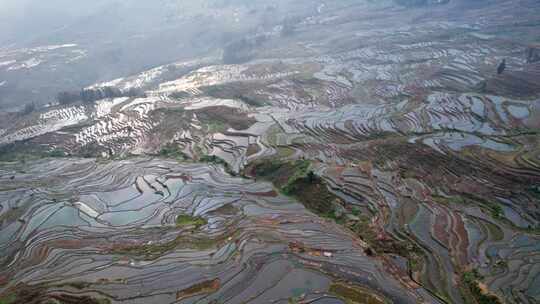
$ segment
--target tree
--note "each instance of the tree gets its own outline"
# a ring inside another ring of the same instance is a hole
[[[99,100],[108,98],[127,97],[144,97],[145,93],[139,88],[131,88],[125,91],[119,90],[121,89],[115,87],[107,86],[108,87],[92,88],[84,88],[79,91],[64,91],[57,94],[57,100],[60,105],[65,105],[81,101],[85,103],[92,103]]]
[[[64,91],[57,94],[57,98],[56,98],[59,104],[64,105],[73,103],[77,102],[81,100],[80,94],[78,92],[68,91]]]
[[[503,60],[499,65],[497,69],[497,72],[499,75],[503,73],[506,68],[506,59],[503,59]]]
[[[35,111],[36,107],[35,103],[31,102],[33,103],[27,104],[26,104],[21,113],[22,115],[26,115],[31,113]]]
[[[313,171],[309,171],[307,175],[308,179],[309,182],[313,184],[315,182],[316,178],[316,177]]]

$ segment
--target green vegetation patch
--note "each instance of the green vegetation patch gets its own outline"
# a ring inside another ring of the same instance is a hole
[[[158,152],[159,156],[167,158],[171,158],[183,161],[189,159],[189,157],[181,150],[180,146],[170,143],[161,148],[162,149]]]
[[[220,132],[223,132],[230,127],[236,130],[243,130],[247,129],[257,121],[254,118],[248,117],[247,114],[236,108],[224,106],[214,106],[212,107],[207,107],[203,109],[192,111],[197,114],[197,116],[203,125],[206,125],[208,130],[215,129]]]
[[[113,254],[117,254],[141,257],[147,260],[152,260],[158,258],[171,251],[177,248],[186,248],[200,250],[207,250],[216,245],[217,240],[213,240],[208,238],[199,238],[186,235],[185,237],[181,235],[171,241],[163,243],[160,243],[133,245],[114,248],[110,251]]]
[[[134,232],[138,235],[146,235],[156,233],[155,236],[163,239],[162,234],[171,232],[176,234],[175,238],[171,240],[160,242],[149,242],[143,241],[137,244],[131,243],[115,243],[113,247],[107,250],[108,253],[118,255],[116,258],[127,256],[148,260],[154,260],[162,256],[167,253],[177,249],[191,249],[201,251],[205,251],[210,249],[219,247],[226,243],[230,242],[228,238],[237,238],[236,233],[240,233],[238,230],[212,238],[203,233],[197,233],[196,229],[190,229],[194,226],[185,226],[185,229],[181,229],[171,226],[158,228],[144,228]],[[182,220],[183,223],[187,222],[187,218]],[[191,218],[189,222],[195,222]]]
[[[0,162],[9,162],[18,161],[22,162],[39,159],[53,157],[64,157],[68,155],[63,149],[53,148],[52,149],[41,145],[34,145],[27,142],[16,142],[6,145],[0,146]]]
[[[540,199],[540,186],[530,186],[527,190],[530,194],[534,196],[535,198]]]
[[[16,295],[14,294],[9,294],[0,298],[0,304],[12,304],[16,303],[17,299]]]
[[[395,254],[406,258],[409,262],[411,269],[420,268],[422,260],[422,251],[418,246],[411,242],[396,240],[392,238],[380,238],[377,232],[371,227],[368,214],[363,214],[357,206],[343,205],[340,199],[328,189],[326,182],[312,171],[310,161],[300,160],[285,162],[273,159],[251,163],[246,169],[249,174],[272,182],[283,194],[293,196],[307,208],[320,216],[332,219],[337,223],[349,229],[370,246],[366,250],[367,255],[384,254]]]
[[[493,295],[489,294],[480,288],[479,281],[483,279],[476,269],[464,272],[461,277],[462,282],[467,290],[474,299],[476,303],[483,304],[500,304],[502,303],[499,298]]]
[[[348,304],[384,304],[389,302],[381,297],[363,288],[348,285],[344,283],[340,282],[335,282],[330,285],[329,293],[342,299]]]
[[[333,202],[338,198],[329,191],[324,181],[310,170],[311,165],[309,161],[305,160],[300,160],[284,162],[278,160],[272,159],[258,162],[251,164],[247,170],[249,174],[272,182],[279,190],[282,194],[294,197],[302,203],[305,207],[318,214],[327,217],[334,218],[334,207]]]
[[[91,283],[82,281],[74,281],[64,284],[67,286],[73,287],[73,288],[81,290],[89,287],[92,285]]]
[[[217,156],[213,155],[202,155],[199,159],[200,162],[208,163],[218,165],[222,165],[227,173],[228,173],[234,176],[236,175],[236,173],[232,171],[232,170],[227,162],[223,159]]]
[[[502,207],[499,205],[490,205],[491,213],[492,217],[499,219],[503,218],[504,217],[504,213]]]
[[[174,92],[168,96],[174,99],[180,100],[188,98],[192,95],[187,92],[183,91],[177,91],[179,92]]]
[[[488,232],[491,239],[491,240],[495,241],[499,241],[503,240],[504,236],[504,232],[498,226],[491,223],[487,221],[482,221],[482,224]]]
[[[380,239],[375,231],[371,228],[368,216],[361,216],[359,221],[348,226],[352,231],[370,246],[366,251],[367,255],[382,254],[395,254],[404,257],[409,261],[411,270],[420,265],[422,252],[413,242],[401,241],[389,238],[385,239]]]
[[[293,194],[294,190],[295,190],[294,185],[299,180],[307,177],[308,171],[310,166],[310,162],[306,160],[300,160],[285,162],[273,159],[268,160],[264,160],[253,164],[250,169],[250,174],[259,177],[269,180],[272,182],[286,194]]]
[[[78,304],[82,303],[89,304],[111,304],[110,300],[106,298],[96,298],[84,295],[81,296],[69,294],[59,294],[55,292],[54,294],[48,294],[47,291],[50,288],[59,287],[64,285],[50,285],[46,284],[30,285],[23,283],[19,283],[14,287],[4,292],[0,297],[0,304],[10,304],[33,303],[50,303],[73,304]]]
[[[198,283],[176,293],[176,299],[181,300],[189,298],[197,295],[210,294],[215,292],[219,290],[221,284],[219,279],[214,279]]]
[[[206,131],[209,133],[222,133],[226,131],[227,130],[227,126],[225,123],[218,121],[214,121],[216,122],[211,122],[206,125]]]
[[[243,102],[248,105],[255,107],[261,107],[267,105],[266,101],[251,93],[255,88],[246,87],[245,83],[237,84],[233,83],[231,84],[207,86],[200,89],[206,93],[206,94],[212,97],[224,99],[232,99],[239,100]]]
[[[176,219],[176,223],[177,227],[194,226],[198,229],[198,228],[207,224],[207,220],[201,217],[196,217],[188,215],[179,215]]]

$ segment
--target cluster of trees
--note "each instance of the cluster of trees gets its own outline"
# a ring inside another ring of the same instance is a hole
[[[33,101],[32,103],[26,104],[22,110],[22,111],[19,112],[21,116],[22,115],[26,115],[31,113],[35,111],[36,107],[36,105]]]
[[[144,90],[133,88],[124,91],[114,87],[102,87],[104,88],[87,89],[83,89],[79,91],[64,91],[57,94],[56,99],[59,104],[64,105],[80,102],[87,103],[91,103],[102,99],[122,97],[146,97]],[[19,111],[19,115],[26,115],[35,111],[37,107],[34,102],[24,105],[24,108]]]
[[[247,38],[243,38],[239,40],[234,41],[225,46],[223,56],[223,62],[226,64],[238,64],[243,63],[252,59],[254,55],[255,48],[261,45],[268,40],[268,37],[264,35],[259,35]]]
[[[83,89],[79,91],[64,91],[57,94],[57,99],[58,103],[64,105],[78,102],[91,103],[102,99],[122,97],[145,97],[144,92],[140,89],[134,88],[124,91],[114,87],[103,87],[101,88],[87,89]]]

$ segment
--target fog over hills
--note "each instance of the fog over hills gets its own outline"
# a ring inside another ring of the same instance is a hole
[[[7,1],[2,5],[4,17],[0,19],[4,25],[0,38],[3,43],[2,66],[14,60],[37,66],[31,69],[0,70],[0,79],[7,82],[0,90],[0,105],[7,107],[22,103],[35,102],[41,104],[50,102],[58,91],[79,88],[101,81],[135,73],[148,68],[176,60],[194,58],[198,56],[218,55],[224,45],[251,32],[277,25],[289,14],[301,13],[304,5],[286,1],[278,1],[269,6],[262,1],[199,1],[195,2],[169,1],[119,1],[107,0],[73,4],[69,1]],[[75,45],[69,50],[62,49],[48,54],[27,54],[21,49],[52,45],[67,45]]]
[[[100,81],[104,81],[139,72],[171,61],[192,59],[203,56],[218,56],[227,45],[246,36],[265,33],[287,22],[294,22],[317,13],[322,4],[316,1],[299,1],[283,0],[270,2],[264,1],[180,1],[172,0],[146,1],[124,0],[77,1],[57,0],[52,1],[22,0],[3,0],[0,10],[2,29],[0,36],[1,57],[0,62],[0,79],[6,83],[0,87],[0,107],[11,108],[29,103],[45,104],[51,102],[59,91],[78,89]],[[449,5],[444,1],[424,1],[396,0],[375,2],[382,10],[394,7],[433,7]],[[24,52],[24,48],[42,47],[50,45],[77,45],[67,49],[61,49],[47,53]],[[341,0],[324,4],[326,10],[352,5],[363,2]],[[460,1],[464,7],[496,1]],[[7,64],[15,61],[31,68],[10,68]],[[447,9],[442,9],[439,13],[445,14]],[[448,9],[449,17],[454,10]]]

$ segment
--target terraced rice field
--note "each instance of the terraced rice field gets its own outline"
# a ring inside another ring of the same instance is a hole
[[[29,114],[8,117],[0,122],[0,303],[522,303],[540,303],[540,62],[533,56],[539,47],[521,35],[525,31],[538,34],[540,4],[533,0],[495,1],[478,9],[464,9],[466,1],[451,1],[446,5],[410,8],[359,1],[344,7],[332,7],[299,20],[291,37],[259,32],[272,38],[253,52],[257,55],[243,63],[225,64],[218,58],[205,58],[158,67],[124,78],[96,84],[92,88],[143,89],[145,96],[105,99],[90,103],[48,106]],[[524,26],[505,16],[521,16],[532,25]],[[498,75],[496,66],[506,58],[507,69]]]

